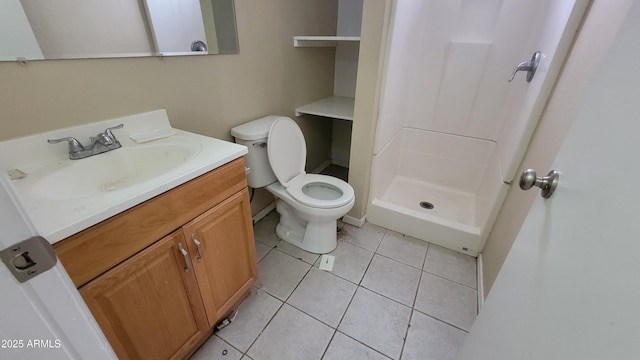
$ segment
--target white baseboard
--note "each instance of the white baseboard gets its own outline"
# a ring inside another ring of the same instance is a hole
[[[254,224],[263,218],[276,208],[276,200],[268,205],[263,209],[257,213],[252,217],[252,220]]]
[[[366,216],[363,216],[363,217],[359,219],[348,215],[345,215],[342,219],[343,222],[348,224],[353,225],[358,227],[362,227],[364,224],[366,220]]]
[[[482,253],[480,253],[477,258],[477,283],[478,299],[477,303],[478,307],[478,313],[482,307],[484,303],[484,297],[483,274],[483,262]]]

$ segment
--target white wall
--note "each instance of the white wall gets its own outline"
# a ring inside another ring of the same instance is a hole
[[[334,88],[334,95],[349,97],[355,97],[359,57],[359,42],[355,41],[337,43],[335,55]],[[336,31],[336,35],[347,36],[360,36],[362,22],[363,0],[339,0]],[[331,163],[344,167],[349,167],[350,148],[351,146],[352,123],[348,121],[334,119],[332,122],[332,136]]]
[[[358,42],[339,43],[336,48],[336,59],[334,79],[334,94],[340,96],[355,97],[357,66],[358,68],[358,55],[359,49]],[[336,35],[347,36],[360,36],[360,32],[362,19],[363,0],[339,0],[338,5],[338,15]]]
[[[511,71],[522,59],[520,42],[524,40],[515,34],[527,35],[535,12],[534,1],[504,2],[500,0],[483,1],[459,0],[399,0],[396,4],[391,36],[391,41],[381,119],[376,144],[376,153],[403,126],[493,140],[498,138],[501,126],[499,122],[504,96],[510,90],[506,79]]]
[[[555,47],[559,41],[575,0],[541,2],[536,0],[518,1],[487,0],[482,2],[470,0],[398,0],[395,4],[381,112],[374,153],[378,153],[387,142],[403,127],[415,128],[489,140],[497,142],[505,181],[510,182],[554,81],[554,74],[545,80],[544,75],[553,65],[558,70],[563,58],[549,65],[556,52]],[[534,51],[541,48],[545,50],[544,59],[534,82],[528,84],[524,79],[524,74],[519,74],[514,82],[508,83],[507,78],[518,63],[529,60]],[[570,38],[559,52],[566,51]],[[536,97],[539,90],[542,96]]]

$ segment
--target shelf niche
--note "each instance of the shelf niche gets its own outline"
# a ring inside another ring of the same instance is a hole
[[[342,167],[349,168],[349,155],[351,143],[351,130],[354,117],[354,106],[359,50],[362,16],[363,0],[339,0],[338,7],[336,35],[322,36],[294,36],[294,47],[335,47],[334,95],[297,107],[295,111],[296,116],[307,114],[333,119],[332,130],[331,163]]]

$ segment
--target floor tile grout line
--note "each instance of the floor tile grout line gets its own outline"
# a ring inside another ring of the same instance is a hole
[[[443,320],[433,315],[426,313],[425,312],[418,309],[415,309],[413,310],[425,316],[427,316],[442,323],[450,326],[454,328],[464,332],[468,334],[470,332],[460,327]]]
[[[351,297],[350,301],[347,305],[345,310],[340,319],[331,340],[327,346],[327,350],[332,341],[335,336],[335,334],[339,332],[344,335],[357,342],[388,358],[387,356],[379,351],[368,345],[354,338],[343,332],[339,331],[339,328],[342,323],[347,312],[352,303],[359,288],[364,287],[357,285],[356,289]],[[326,354],[326,349],[322,356],[323,358]],[[367,269],[368,271],[368,266]],[[365,272],[366,274],[366,269]]]
[[[352,296],[347,307],[348,308],[353,300],[358,289],[360,288],[364,289],[393,302],[406,308],[413,310],[413,306],[407,305],[400,302],[365,286],[356,284],[356,290]],[[337,329],[341,323],[344,318],[346,311],[343,314],[338,324],[335,328],[331,325],[319,319],[303,310],[288,302],[293,293],[286,299],[285,303],[294,308],[324,324],[332,328]],[[262,290],[259,288],[255,288],[268,293],[271,296],[280,301],[282,300],[267,292],[267,290]],[[347,280],[339,277],[340,279]],[[415,303],[415,298],[413,302]],[[418,289],[417,287],[416,293]]]
[[[425,257],[424,257],[421,269],[422,271],[426,271],[424,269],[426,265],[427,259],[428,254],[430,249],[431,249],[431,243],[427,242],[426,241],[427,245],[427,249],[425,253]]]
[[[384,255],[376,252],[374,255],[378,255],[379,256],[390,260],[400,264],[408,266],[421,272],[425,271],[423,269],[406,263],[393,258],[389,256]]]
[[[384,297],[384,298],[392,301],[407,308],[412,309],[412,306],[402,303],[386,295],[379,293],[376,291],[365,286],[362,286],[362,285],[358,287],[360,287],[365,289],[377,295]]]
[[[282,303],[278,309],[267,323],[263,328],[258,335],[247,349],[247,353],[255,343],[260,336],[272,321],[275,317],[281,311],[285,304],[319,322],[327,326],[334,331],[331,338],[324,349],[322,357],[325,355],[331,343],[339,325],[342,320],[347,309],[354,297],[357,290],[357,285],[356,290],[352,296],[349,303],[338,324],[335,328],[321,320],[308,313],[288,302],[290,298],[296,290],[308,275],[314,267],[313,263],[305,274],[296,285],[292,292],[288,296],[285,301],[280,300],[280,299],[270,294],[266,290],[262,290],[269,295],[282,302]],[[280,252],[295,258],[289,254],[280,251]],[[242,356],[248,356],[246,352]],[[275,245],[272,249],[276,249]]]
[[[235,347],[222,338],[218,336],[217,335],[217,331],[211,335],[216,337],[225,344],[237,351],[244,356],[244,353],[239,349]],[[209,341],[207,340],[202,344],[198,350],[202,347]],[[195,352],[194,353],[195,355]]]
[[[390,230],[385,230],[385,234],[378,247],[375,252],[375,253],[379,255],[393,260],[404,264],[420,270],[424,270],[424,267],[428,250],[431,243],[430,243],[426,241],[415,238],[416,239],[426,244],[426,248],[425,252],[424,257],[422,261],[421,267],[417,267],[400,260],[394,258],[388,255],[383,254],[378,252],[386,236]],[[411,236],[407,235],[396,232],[404,237],[409,237]]]
[[[360,285],[364,276],[368,270],[373,258],[373,256],[372,256],[368,263],[366,268],[358,284],[356,284],[356,289],[351,297],[351,298],[345,309],[345,310],[340,319],[336,327],[336,332],[337,332],[349,309],[361,285]],[[335,338],[335,334],[334,332],[334,336]]]
[[[320,256],[320,254],[310,253],[311,254],[318,255],[318,258],[312,263],[310,263],[285,251],[280,249],[278,246],[279,243],[285,240],[282,240],[278,242],[273,248],[274,249],[286,255],[287,255],[312,266],[312,268],[319,258]]]
[[[342,321],[346,312],[343,313],[337,326],[334,328],[330,325],[293,305],[288,302],[290,298],[295,291],[309,274],[312,268],[315,268],[315,261],[296,285],[291,293],[287,297],[283,302],[297,310],[324,324],[337,331],[337,329]],[[362,287],[379,295],[384,296],[376,292],[361,285],[363,279],[370,266],[374,256],[375,256],[376,252],[372,252],[373,254],[363,274],[358,283],[355,283],[336,274],[329,272],[332,275],[349,282],[350,283],[356,285],[356,290],[352,296],[347,306],[347,310],[350,305],[359,287]],[[308,265],[309,263],[297,258],[296,257],[281,250],[277,250],[277,244],[283,240],[279,240],[271,249],[262,259],[264,259],[273,249],[283,254],[303,262]],[[262,291],[264,291],[271,296],[281,301],[282,300],[269,293],[265,290],[258,288]],[[280,307],[276,313],[280,311]],[[263,331],[266,327],[266,324],[263,329]],[[370,250],[364,249],[370,252]],[[408,305],[402,304],[400,304],[406,306]],[[390,299],[394,301],[396,300]]]
[[[446,280],[455,284],[460,285],[469,289],[473,290],[477,292],[479,290],[478,289],[459,282],[454,280],[452,280],[443,276],[426,270],[422,270],[422,272],[425,272],[433,276]]]
[[[303,312],[292,305],[288,303],[288,300],[308,274],[313,266],[312,264],[310,267],[301,278],[291,292],[284,301],[275,296],[271,294],[266,290],[261,290],[269,295],[277,299],[283,303],[274,314],[267,324],[263,328],[259,334],[251,345],[247,350],[247,353],[251,347],[255,343],[262,333],[281,310],[285,303],[286,304],[297,310]],[[276,249],[275,250],[283,254],[291,257],[297,260],[298,259],[291,255],[279,250],[277,250],[276,246],[281,240],[273,246],[272,250]],[[299,260],[306,264],[309,265],[305,261]],[[309,316],[311,315],[304,313]],[[314,317],[311,318],[315,319]]]
[[[255,240],[256,241],[271,248],[274,248],[277,244],[278,243],[282,240],[278,238],[278,241],[273,245],[270,244],[260,240],[256,237]]]
[[[311,270],[311,269],[315,266],[311,265],[310,266],[305,273],[301,278],[293,289],[289,294],[284,301],[286,303],[287,303],[291,296],[296,290],[307,276]],[[284,254],[287,255],[288,255],[295,259],[297,259],[296,258],[288,254]],[[310,265],[309,264],[303,261],[302,262],[304,263],[308,265]],[[291,306],[293,305],[288,304]]]
[[[410,309],[413,310],[413,305],[410,306],[400,302],[385,295],[382,294],[361,284],[366,274],[370,267],[375,255],[379,255],[397,263],[409,266],[414,269],[422,270],[377,253],[377,250],[388,232],[385,230],[382,238],[371,258],[363,274],[358,283],[355,283],[336,274],[331,274],[345,280],[357,286],[356,290],[352,296],[350,301],[347,306],[347,310],[354,298],[358,288],[363,288],[385,298]],[[291,296],[299,286],[306,276],[307,276],[311,269],[315,267],[315,262],[311,266],[311,267],[297,284],[294,289],[284,302],[307,315],[330,327],[331,326],[287,302]],[[307,264],[309,264],[289,254],[277,249],[277,244],[272,248],[282,253]],[[420,276],[416,290],[416,294],[413,298],[413,304],[415,304],[416,297],[423,271],[420,271]],[[345,310],[338,324],[335,329],[337,330],[339,326],[342,322],[347,311]],[[371,252],[371,250],[366,249],[361,247],[361,248]],[[425,260],[422,262],[426,261],[426,252],[425,255]],[[352,244],[350,244],[356,246],[358,245]],[[349,244],[348,242],[344,242]]]
[[[363,342],[337,329],[336,329],[335,333],[340,333],[340,334],[345,336],[352,340],[381,355],[388,359],[390,359],[392,358],[383,353],[377,350]],[[334,333],[334,335],[335,338],[335,334]],[[324,353],[323,356],[325,355]]]
[[[411,310],[400,354],[401,358],[404,352],[412,320],[416,311],[443,324],[448,325],[465,333],[468,333],[468,331],[415,308],[422,279],[425,273],[478,292],[478,289],[429,271],[425,269],[429,252],[433,249],[431,243],[427,242],[427,250],[424,257],[421,268],[411,265],[388,256],[379,253],[380,247],[385,238],[389,233],[388,229],[380,228],[382,231],[382,236],[373,251],[370,249],[355,243],[343,240],[338,240],[345,243],[373,253],[362,275],[357,283],[332,272],[329,273],[356,286],[355,290],[340,319],[335,328],[334,327],[298,308],[288,302],[293,294],[315,266],[317,259],[309,268],[284,301],[270,294],[266,290],[258,289],[264,291],[270,296],[282,302],[276,311],[243,354],[243,356],[249,356],[248,352],[269,325],[286,304],[298,311],[327,326],[334,331],[322,354],[323,359],[326,354],[338,331],[343,335],[385,357],[386,355],[364,343],[338,330],[344,319],[359,289],[362,288],[386,299],[390,300]],[[405,265],[420,271],[418,282],[411,306],[406,305],[377,292],[362,285],[365,276],[369,270],[375,255],[379,255],[394,262]],[[278,240],[273,246],[265,243],[257,239],[256,240],[269,247],[269,251],[263,255],[262,260],[274,249],[308,265],[309,263],[288,253],[277,248],[277,246],[282,240],[276,237]],[[340,230],[349,224],[343,223]],[[232,348],[236,348],[229,344]]]
[[[415,306],[420,289],[422,278],[424,271],[420,271],[420,275],[418,280],[418,284],[416,288],[411,307],[411,311],[404,337],[402,346],[399,359],[401,359],[404,352],[409,333],[411,326],[411,322],[413,318],[414,312],[416,311]],[[423,261],[423,267],[426,260],[426,252],[425,254],[425,258]]]
[[[316,265],[312,264],[308,271],[302,278],[288,297],[284,303],[317,321],[327,326],[333,330],[333,333],[323,352],[322,357],[324,357],[335,336],[338,331],[338,328],[342,321],[348,309],[351,304],[360,285],[354,283],[339,276],[335,274],[330,273],[330,275],[335,276],[340,279],[347,281],[352,284],[356,285],[356,288],[347,305],[337,325],[334,327],[330,325],[310,314],[303,310],[288,302],[295,291],[300,285]],[[281,308],[277,310],[279,312]]]
[[[463,284],[457,281],[453,280],[441,275],[434,273],[433,272],[426,269],[427,260],[429,252],[434,244],[427,242],[429,244],[427,250],[423,264],[422,271],[428,273],[432,275],[452,282],[472,289],[478,292],[477,285],[476,283],[476,288],[474,288],[465,284]],[[476,276],[477,278],[477,273]]]
[[[384,239],[387,235],[388,231],[386,228],[383,232],[383,236],[382,237],[378,243],[378,244],[374,252],[375,253],[377,254],[380,247],[380,246],[384,240]]]
[[[336,329],[332,329],[334,330],[332,335],[328,343],[327,343],[323,352],[320,359],[323,359],[325,356],[337,332],[337,327]]]
[[[360,248],[366,250],[370,252],[377,253],[377,252],[382,241],[386,235],[387,231],[386,229],[379,227],[383,230],[380,230],[383,234],[379,241],[374,250],[369,249],[363,246],[350,242],[338,239],[338,241],[342,241],[346,243]],[[354,225],[348,225],[354,227],[358,228]],[[349,224],[344,224],[347,225]]]
[[[287,299],[286,303],[292,307],[320,322],[323,324],[328,326],[333,329],[337,330],[337,329],[345,314],[347,309],[356,293],[359,286],[355,285],[356,284],[350,283],[356,286],[356,288],[348,303],[346,308],[340,319],[335,327],[329,324],[322,320],[317,318],[313,315],[308,313],[304,310],[299,308],[293,304],[292,304],[288,302],[291,296]],[[345,280],[333,274],[329,275],[336,276],[338,279]],[[320,270],[318,271],[322,271],[324,270]]]
[[[255,338],[247,348],[247,349],[243,354],[243,356],[251,357],[248,354],[249,350],[250,350],[257,340],[262,334],[267,327],[273,320],[282,308],[284,306],[285,302],[282,301],[276,297],[270,294],[266,291],[261,289],[254,286],[257,290],[258,291],[263,292],[277,300],[281,302],[280,306],[278,308],[270,318],[268,322],[264,325],[258,334]]]
[[[271,251],[275,249],[275,247],[270,247],[269,250],[270,251],[268,251],[263,255],[261,259],[257,261],[257,263],[261,262]]]

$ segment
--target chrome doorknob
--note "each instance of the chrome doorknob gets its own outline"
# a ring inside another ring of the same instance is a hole
[[[559,172],[552,170],[544,177],[538,177],[535,171],[531,169],[526,169],[522,174],[520,178],[519,185],[522,190],[528,190],[535,186],[539,187],[541,190],[541,195],[543,198],[547,198],[551,197],[557,186],[559,181]]]

